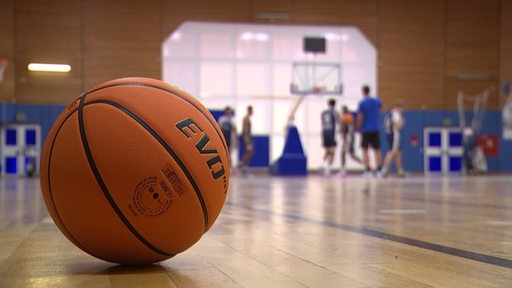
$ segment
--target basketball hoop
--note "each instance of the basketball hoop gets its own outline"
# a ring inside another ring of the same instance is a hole
[[[290,93],[297,96],[291,109],[288,119],[289,124],[291,124],[295,118],[295,114],[298,108],[304,100],[306,96],[313,95],[320,97],[328,95],[340,96],[343,92],[341,81],[341,64],[336,62],[292,62],[292,74],[290,86]]]
[[[8,63],[8,62],[7,58],[0,57],[0,82],[4,81],[3,80],[4,74],[6,70]]]
[[[478,133],[482,125],[484,118],[486,105],[491,91],[494,89],[492,88],[486,90],[479,94],[475,95],[468,95],[462,92],[458,92],[457,98],[457,102],[459,111],[459,118],[461,129],[470,128],[472,129],[474,133]],[[469,124],[466,121],[466,117],[470,115],[466,115],[466,104],[464,104],[468,102],[473,104],[473,110],[467,112],[472,112],[472,118]]]
[[[317,85],[316,84],[313,88],[313,93],[316,94],[321,94],[326,90],[325,86]]]

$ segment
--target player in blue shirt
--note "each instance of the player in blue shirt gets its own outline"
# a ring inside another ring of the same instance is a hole
[[[379,134],[380,123],[379,119],[380,115],[380,111],[382,104],[379,98],[370,96],[370,87],[365,84],[362,88],[363,98],[360,102],[358,111],[357,126],[362,134],[362,140],[361,145],[363,153],[363,163],[365,167],[365,171],[363,175],[368,177],[372,176],[372,172],[369,161],[369,150],[371,147],[377,167],[376,172],[378,176],[381,169],[382,157],[380,149],[380,132]]]

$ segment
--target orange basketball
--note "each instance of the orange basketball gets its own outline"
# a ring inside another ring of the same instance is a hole
[[[226,142],[214,118],[201,103],[184,91],[158,80],[145,78],[123,78],[104,83],[85,93],[70,103],[59,116],[49,132],[43,148],[41,163],[41,186],[44,199],[50,214],[57,226],[69,240],[84,251],[98,258],[111,262],[125,264],[144,264],[162,261],[184,251],[197,242],[216,220],[224,204],[228,189],[230,172]]]
[[[343,116],[343,123],[348,124],[352,124],[353,122],[353,117],[351,113],[344,113]]]

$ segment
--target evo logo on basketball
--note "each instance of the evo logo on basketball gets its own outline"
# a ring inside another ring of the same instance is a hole
[[[206,162],[209,168],[214,179],[218,179],[225,175],[224,166],[218,152],[215,148],[207,147],[210,141],[210,138],[196,122],[190,118],[186,118],[175,125],[189,140],[196,135],[200,136],[198,140],[196,141],[195,146],[198,152],[203,155],[212,155]]]

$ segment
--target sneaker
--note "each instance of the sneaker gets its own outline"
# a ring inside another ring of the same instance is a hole
[[[339,178],[344,178],[346,176],[346,172],[345,171],[341,171],[336,174],[334,175]]]
[[[402,178],[406,176],[405,172],[401,171],[402,172],[398,172],[397,176],[399,177],[403,177]]]
[[[365,171],[364,173],[363,171],[362,177],[367,178],[372,178],[373,176],[372,172],[370,171]]]

